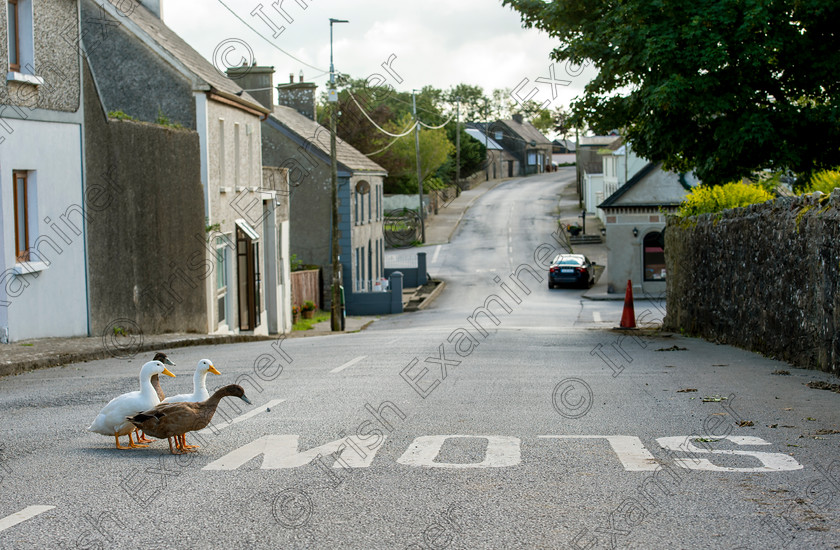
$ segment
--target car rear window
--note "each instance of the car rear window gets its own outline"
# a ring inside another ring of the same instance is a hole
[[[564,258],[564,259],[557,260],[556,265],[582,265],[582,260],[575,258]]]

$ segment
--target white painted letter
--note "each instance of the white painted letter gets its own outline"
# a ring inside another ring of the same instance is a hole
[[[457,469],[499,467],[515,466],[521,462],[520,453],[520,440],[514,437],[502,436],[446,435],[438,435],[434,436],[422,436],[415,439],[406,451],[396,462],[407,465]],[[466,464],[434,462],[446,440],[452,438],[467,438],[484,439],[488,442],[484,460],[479,463]]]
[[[665,449],[693,454],[707,454],[751,456],[760,461],[763,466],[747,468],[725,467],[714,465],[708,459],[692,458],[682,458],[674,459],[675,463],[687,469],[721,472],[757,472],[798,470],[804,467],[790,456],[780,453],[772,453],[752,451],[724,450],[708,450],[694,446],[691,441],[698,436],[675,436],[671,437],[658,438],[657,442]],[[719,439],[726,439],[738,445],[771,445],[761,438],[749,436],[737,436],[729,435]]]

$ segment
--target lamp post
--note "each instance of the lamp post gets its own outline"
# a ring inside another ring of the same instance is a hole
[[[335,87],[335,73],[333,61],[333,23],[348,23],[350,21],[330,18],[330,80],[329,101],[333,103],[330,109],[330,143],[331,165],[331,193],[332,215],[332,270],[331,293],[331,331],[341,331],[342,323],[340,281],[340,271],[341,267],[339,261],[340,253],[339,236],[339,212],[337,172],[336,129],[337,93]]]

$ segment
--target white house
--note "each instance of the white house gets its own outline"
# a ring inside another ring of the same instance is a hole
[[[0,43],[0,57],[5,65],[5,78],[0,83],[0,259],[0,341],[9,342],[30,338],[80,336],[88,335],[84,218],[84,161],[82,135],[83,118],[80,52],[78,48],[79,24],[79,4],[74,0],[16,0],[0,11],[0,27],[4,36]]]

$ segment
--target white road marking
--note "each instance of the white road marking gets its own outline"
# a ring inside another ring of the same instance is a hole
[[[261,406],[256,408],[233,419],[231,421],[218,424],[214,424],[203,429],[196,433],[201,435],[208,434],[225,428],[248,419],[266,411],[266,409],[270,408],[285,401],[285,399],[274,399]]]
[[[42,513],[55,508],[55,506],[45,505],[31,505],[18,512],[4,518],[0,519],[0,532],[34,517]]]
[[[499,467],[517,466],[521,462],[520,445],[519,438],[507,436],[446,435],[436,435],[432,436],[422,436],[415,439],[397,462],[405,465],[457,469]],[[446,440],[451,438],[462,438],[485,439],[487,443],[484,461],[477,463],[452,463],[434,462]]]
[[[594,322],[598,323],[602,322],[602,319],[600,313],[596,311],[594,311],[593,314],[593,318]]]
[[[442,247],[441,245],[437,245],[434,252],[432,256],[431,263],[436,263]]]
[[[368,443],[356,436],[349,436],[303,451],[299,450],[299,435],[289,434],[287,435],[266,435],[229,453],[205,466],[201,470],[234,470],[259,456],[264,456],[260,469],[283,469],[300,467],[311,463],[315,460],[330,459],[330,455],[336,458],[332,468],[358,468],[369,467],[381,445],[371,450]],[[381,436],[381,442],[386,438]]]
[[[782,453],[775,453],[719,449],[708,450],[709,442],[705,443],[706,449],[695,446],[692,441],[699,443],[696,436],[675,436],[669,437],[657,438],[657,442],[665,449],[684,452],[691,455],[701,454],[750,456],[762,462],[762,467],[724,467],[715,465],[705,458],[698,458],[694,456],[690,458],[677,458],[673,461],[680,466],[687,469],[720,472],[761,472],[798,470],[804,468],[792,457]],[[770,443],[758,437],[750,436],[734,436],[730,435],[715,439],[719,440],[726,439],[737,445],[770,445]]]
[[[576,435],[540,435],[539,438],[572,439],[605,439],[608,441],[624,467],[625,471],[655,471],[660,468],[654,457],[644,446],[640,439],[636,436]]]
[[[356,364],[357,363],[365,359],[368,356],[359,356],[330,371],[330,373],[337,373]]]

